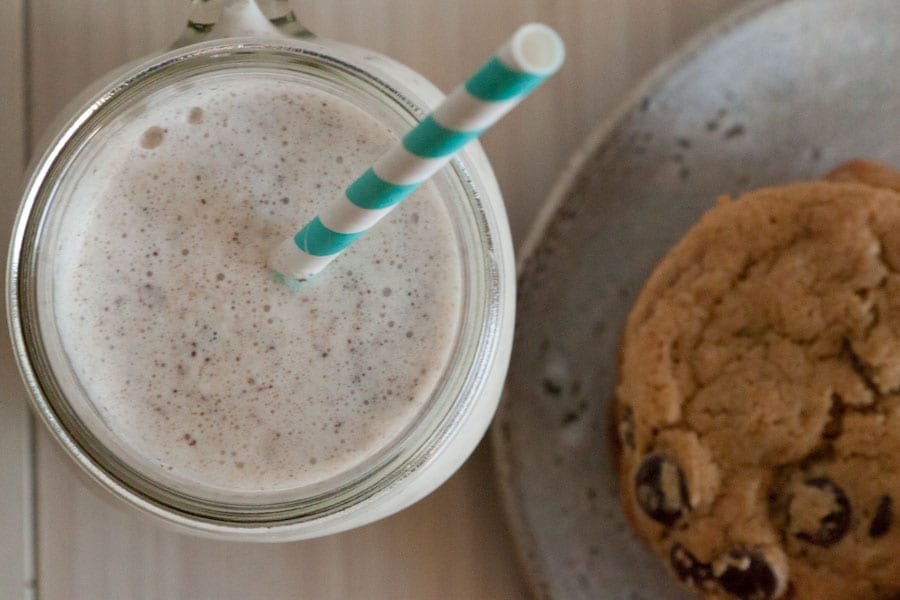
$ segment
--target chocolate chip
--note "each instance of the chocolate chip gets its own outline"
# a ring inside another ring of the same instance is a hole
[[[818,477],[805,481],[805,485],[820,491],[829,497],[830,505],[828,512],[823,515],[819,516],[819,524],[817,529],[810,531],[796,531],[795,537],[809,543],[825,547],[833,545],[842,539],[849,529],[851,518],[851,510],[850,503],[842,488],[828,478]]]
[[[832,394],[832,401],[829,413],[829,419],[823,429],[822,436],[826,439],[833,440],[841,435],[843,428],[843,419],[846,409],[838,394]]]
[[[871,522],[869,530],[869,536],[873,538],[877,538],[886,534],[891,527],[893,518],[892,509],[892,497],[885,495],[881,499]]]
[[[634,479],[637,501],[645,513],[652,519],[667,526],[671,526],[689,509],[688,496],[683,473],[679,466],[672,460],[659,454],[650,454],[644,460],[637,472]]]
[[[767,600],[773,598],[779,587],[777,577],[773,569],[760,552],[741,549],[736,549],[731,551],[717,563],[719,568],[714,568],[714,572],[718,572],[717,579],[724,591],[742,600]]]
[[[698,587],[704,582],[713,579],[711,566],[700,561],[680,543],[675,543],[670,550],[670,563],[674,572],[679,579],[686,584]]]

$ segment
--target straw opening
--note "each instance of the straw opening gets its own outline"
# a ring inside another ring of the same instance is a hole
[[[293,239],[283,242],[270,257],[270,265],[276,272],[301,280],[308,279],[320,271],[348,245],[374,225],[392,208],[451,159],[454,154],[498,120],[560,67],[565,55],[564,44],[555,31],[543,24],[531,23],[519,28],[509,41],[430,115],[403,137],[402,141],[385,153],[366,173],[351,184],[342,196],[331,199],[319,216],[307,223]]]
[[[547,75],[557,70],[561,65],[564,59],[565,53],[564,45],[558,34],[548,26],[537,23],[532,23],[523,26],[517,31],[512,40],[511,45],[512,54],[518,68],[523,71],[537,75]]]

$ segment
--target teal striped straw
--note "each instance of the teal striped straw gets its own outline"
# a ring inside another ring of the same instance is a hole
[[[280,275],[300,281],[313,277],[445,164],[466,144],[480,135],[515,106],[561,66],[565,54],[564,45],[556,32],[545,24],[531,23],[523,26],[468,80],[453,91],[440,106],[376,161],[374,165],[348,187],[343,196],[330,203],[292,238],[282,241],[270,258],[269,266]]]

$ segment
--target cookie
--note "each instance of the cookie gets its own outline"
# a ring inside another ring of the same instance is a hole
[[[879,188],[885,188],[900,192],[900,172],[879,163],[863,160],[854,160],[843,164],[833,170],[826,175],[825,180],[836,182],[856,182]]]
[[[621,348],[620,378],[613,410],[621,440],[617,453],[623,507],[636,532],[654,549],[675,577],[708,599],[875,599],[900,597],[900,193],[872,185],[886,185],[886,172],[855,166],[831,174],[830,181],[803,183],[752,192],[734,201],[723,197],[659,264],[644,286],[627,321]]]

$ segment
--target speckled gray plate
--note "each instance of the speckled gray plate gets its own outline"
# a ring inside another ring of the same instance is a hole
[[[615,385],[618,341],[628,309],[653,265],[722,193],[734,194],[761,186],[819,177],[835,164],[858,156],[900,164],[900,0],[770,0],[755,4],[703,34],[672,60],[660,67],[612,119],[597,130],[560,181],[528,244],[521,278],[516,337],[506,392],[493,432],[501,488],[526,568],[538,595],[563,600],[582,598],[646,600],[686,598],[625,526],[608,449],[606,410]]]

